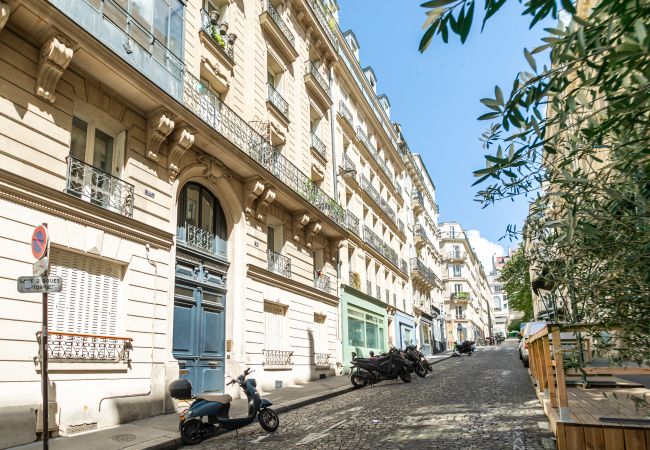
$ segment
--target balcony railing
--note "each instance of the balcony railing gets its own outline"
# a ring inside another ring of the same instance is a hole
[[[276,10],[270,0],[265,1],[266,10],[272,19],[292,46],[295,47],[295,37],[289,29],[277,10]]]
[[[108,210],[113,211],[128,217],[133,217],[134,186],[110,174],[85,163],[69,155],[67,161],[67,169],[66,192],[71,195],[82,199]]]
[[[268,100],[287,120],[289,117],[289,105],[279,92],[270,84],[268,84]]]
[[[397,222],[396,215],[394,211],[382,197],[376,189],[364,175],[360,176],[362,190],[366,191],[367,193],[386,215],[395,223]]]
[[[323,274],[318,270],[314,275],[314,287],[318,289],[327,293],[331,291],[332,286],[331,285],[331,278],[328,276]]]
[[[446,259],[453,260],[464,260],[468,257],[466,252],[456,251],[452,251],[447,254],[447,255]]]
[[[395,181],[393,176],[385,162],[379,155],[371,143],[369,139],[361,127],[357,126],[356,131],[356,136],[358,141],[363,144],[363,145],[386,176],[390,182],[394,187]]]
[[[420,209],[418,210],[423,211],[425,210],[425,206],[423,196],[421,192],[415,188],[414,188],[411,193],[411,203],[413,208],[416,209]]]
[[[452,292],[450,296],[451,300],[469,300],[470,296],[469,292],[461,291],[459,292]]]
[[[186,222],[185,225],[185,243],[189,246],[211,253],[214,252],[215,246],[215,235],[211,232]]]
[[[306,74],[311,74],[320,86],[327,94],[329,96],[331,96],[329,83],[327,82],[318,69],[313,63],[312,61],[306,61]]]
[[[356,166],[354,163],[346,153],[344,156],[344,171],[356,171]]]
[[[398,260],[397,253],[391,248],[378,236],[369,228],[366,226],[364,226],[364,234],[363,238],[366,243],[376,251],[382,255],[396,266],[398,265]]]
[[[409,273],[408,264],[406,260],[402,259],[400,259],[399,262],[399,266],[402,271],[403,272],[407,274]]]
[[[313,133],[311,135],[311,148],[313,148],[322,158],[327,159],[327,150],[324,143]]]
[[[184,77],[185,82],[183,103],[190,110],[239,149],[257,162],[274,176],[340,226],[345,229],[345,211],[338,203],[323,191],[291,162],[278,152],[244,120],[227,106],[199,80],[187,72]]]
[[[366,284],[366,292],[368,295],[372,295],[372,283],[369,281],[367,281]]]
[[[202,30],[216,43],[218,47],[222,49],[228,57],[232,60],[234,60],[234,41],[231,41],[229,37],[225,35],[220,34],[219,29],[219,25],[211,25],[209,16],[208,12],[203,9],[201,9]]]
[[[268,350],[264,349],[262,351],[264,359],[263,365],[278,366],[290,366],[292,363],[291,358],[294,352],[293,351],[275,350]]]
[[[381,300],[381,288],[380,286],[376,286],[376,298],[380,300]]]
[[[441,232],[441,239],[454,240],[464,240],[465,238],[465,233],[461,231],[445,231]]]
[[[130,338],[84,334],[56,332],[48,331],[47,346],[48,358],[55,360],[70,360],[112,362],[129,362],[129,353],[132,348],[132,339]],[[38,340],[40,344],[42,334],[38,332]]]
[[[416,237],[420,239],[420,240],[423,244],[427,244],[432,248],[434,248],[433,244],[428,237],[428,236],[425,229],[421,224],[417,223],[416,223],[414,227],[414,233]]]
[[[404,222],[400,219],[397,220],[397,225],[398,229],[401,233],[405,233],[405,227]]]
[[[457,319],[463,320],[467,319],[467,316],[464,314],[456,314],[455,317]]]
[[[334,49],[338,49],[338,40],[332,28],[337,26],[335,20],[320,0],[308,0],[308,4],[316,16],[319,23],[321,27],[324,31]]]
[[[410,264],[412,271],[416,271],[424,278],[432,284],[435,285],[439,279],[433,272],[432,270],[427,267],[419,258],[413,257]]]
[[[356,234],[358,236],[360,236],[360,221],[358,217],[348,210],[346,210],[346,215],[347,229],[352,232]]]
[[[329,362],[330,354],[326,353],[315,353],[314,356],[314,365],[318,367],[327,367],[329,366]]]
[[[267,250],[268,270],[275,273],[279,274],[285,277],[290,278],[292,273],[291,264],[291,259],[271,250]]]
[[[342,118],[346,120],[351,128],[354,128],[354,124],[353,117],[350,111],[343,101],[339,101],[339,114]]]

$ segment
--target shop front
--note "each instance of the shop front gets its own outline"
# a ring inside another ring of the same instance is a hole
[[[434,352],[434,348],[432,339],[432,335],[433,325],[431,316],[425,314],[421,314],[418,329],[421,352],[426,355],[430,355]]]
[[[406,346],[416,342],[416,325],[413,317],[400,311],[396,311],[394,319],[395,333],[396,338],[395,342],[395,346],[399,348],[404,349]]]

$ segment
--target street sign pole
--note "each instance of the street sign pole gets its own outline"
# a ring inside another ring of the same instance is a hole
[[[48,351],[47,347],[48,339],[48,292],[42,292],[42,323],[41,346],[41,357],[42,389],[43,405],[42,409],[43,439],[43,450],[49,450],[49,398],[48,367]],[[46,255],[49,254],[49,238],[47,241],[47,248]],[[44,276],[47,277],[49,268],[46,268]],[[43,226],[47,231],[47,224],[44,222]]]

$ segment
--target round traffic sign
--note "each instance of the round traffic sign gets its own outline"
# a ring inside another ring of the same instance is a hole
[[[31,247],[33,256],[38,260],[42,259],[45,255],[47,251],[48,245],[48,238],[49,240],[47,229],[44,225],[40,225],[35,228],[32,236]]]

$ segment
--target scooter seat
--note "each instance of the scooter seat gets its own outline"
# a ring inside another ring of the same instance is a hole
[[[200,399],[212,402],[218,402],[224,404],[231,403],[232,399],[231,395],[225,394],[201,394],[196,396],[197,399]]]

